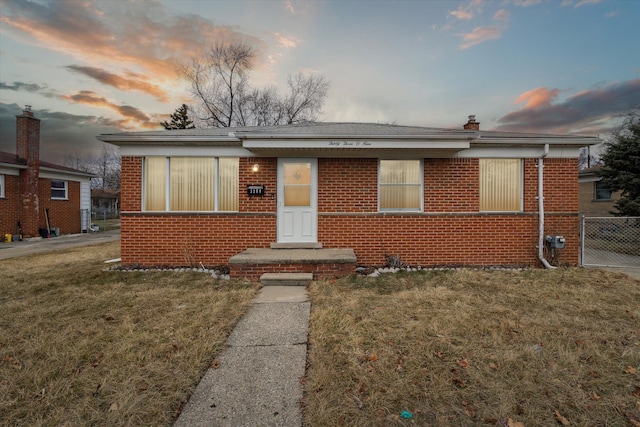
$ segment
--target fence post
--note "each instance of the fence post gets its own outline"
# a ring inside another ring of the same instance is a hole
[[[581,266],[584,267],[585,261],[585,216],[584,214],[582,215],[581,224],[580,238],[581,240]]]

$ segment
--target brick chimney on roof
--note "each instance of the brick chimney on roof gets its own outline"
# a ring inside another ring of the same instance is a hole
[[[465,130],[474,130],[479,131],[480,129],[480,122],[475,121],[475,115],[471,115],[467,117],[469,119],[467,123],[463,126]]]
[[[40,119],[36,118],[31,110],[31,106],[26,105],[22,114],[17,116],[16,129],[16,156],[26,162],[26,169],[20,170],[20,195],[22,207],[20,214],[20,219],[23,235],[26,237],[33,237],[38,235],[39,221],[39,170],[40,160],[39,156],[40,140]]]

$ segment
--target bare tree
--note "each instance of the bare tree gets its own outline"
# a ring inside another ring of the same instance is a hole
[[[284,114],[284,120],[286,124],[290,124],[302,121],[313,121],[320,113],[330,86],[330,83],[320,75],[308,75],[298,72],[297,74],[288,78],[288,84],[290,91],[289,96],[283,100]]]
[[[115,147],[105,144],[102,149],[100,155],[82,155],[78,153],[66,154],[63,165],[96,175],[96,178],[91,180],[91,189],[103,189],[120,190],[121,168],[120,155]]]
[[[250,87],[249,76],[255,57],[255,52],[252,47],[244,43],[227,45],[217,44],[205,55],[201,55],[191,58],[191,62],[180,66],[179,73],[189,84],[191,93],[197,105],[194,109],[198,118],[208,126],[224,127],[258,125],[290,124],[302,121],[312,121],[317,119],[321,112],[330,84],[323,76],[298,73],[288,79],[289,94],[282,96],[275,87],[256,89]]]

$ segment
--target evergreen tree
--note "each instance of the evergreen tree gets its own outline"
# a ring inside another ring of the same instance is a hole
[[[175,112],[171,114],[171,121],[169,122],[165,121],[160,123],[164,128],[168,130],[183,129],[191,129],[195,128],[195,126],[188,116],[188,107],[186,104],[182,104],[182,106],[176,109]]]
[[[622,191],[621,197],[614,206],[619,212],[614,214],[621,216],[640,216],[640,108],[629,113],[621,129],[614,133],[609,141],[604,143],[605,151],[602,158],[604,165],[601,171],[604,184],[612,191]]]

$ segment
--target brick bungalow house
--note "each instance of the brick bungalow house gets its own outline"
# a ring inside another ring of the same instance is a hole
[[[321,275],[344,274],[359,265],[378,266],[391,261],[417,266],[545,265],[541,242],[549,235],[564,235],[567,244],[560,254],[560,261],[572,265],[578,264],[578,148],[600,142],[597,138],[569,135],[524,134],[481,131],[473,115],[461,130],[360,123],[307,123],[279,126],[177,130],[100,135],[98,139],[120,146],[122,158],[121,233],[121,262],[146,266],[171,265],[230,265],[231,275],[253,277],[269,271],[303,271]],[[308,248],[307,255],[292,260],[288,248]],[[337,251],[337,259],[329,256],[331,250]]]
[[[621,196],[621,191],[613,192],[608,189],[602,182],[602,178],[599,173],[600,167],[596,166],[581,170],[578,172],[579,192],[579,210],[582,215],[593,217],[598,217],[613,216],[612,212],[618,212],[614,206]]]
[[[62,234],[81,233],[89,228],[90,190],[90,179],[93,175],[85,172],[40,160],[40,119],[36,118],[28,107],[22,114],[17,116],[16,153],[0,152],[0,234],[3,238],[7,234],[14,236],[22,234],[25,238],[47,235],[50,228]],[[84,224],[82,211],[86,212]],[[49,221],[49,229],[47,229],[47,213]]]

